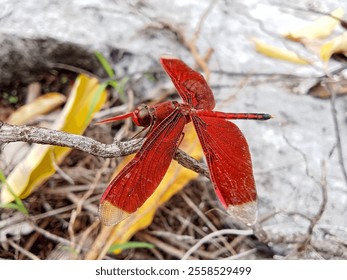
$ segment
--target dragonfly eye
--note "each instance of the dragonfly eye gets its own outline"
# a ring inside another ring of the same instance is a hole
[[[151,125],[153,121],[153,116],[148,106],[143,104],[139,106],[138,106],[136,110],[134,112],[133,120],[136,125],[138,126],[147,127]]]

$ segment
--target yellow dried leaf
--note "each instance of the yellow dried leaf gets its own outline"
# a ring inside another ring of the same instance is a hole
[[[10,124],[17,125],[22,125],[28,122],[36,117],[36,116],[45,114],[53,110],[64,103],[66,101],[66,97],[62,94],[56,92],[52,92],[43,95],[39,97],[32,102],[21,107],[11,114],[11,115],[6,122]]]
[[[323,45],[320,50],[320,56],[322,60],[326,63],[328,62],[331,56],[335,53],[347,52],[347,32],[346,32],[341,35],[329,41],[324,44]]]
[[[258,40],[259,39],[251,38],[254,43],[256,47],[256,51],[266,56],[273,58],[290,62],[300,64],[310,64],[310,62],[309,61],[299,57],[297,54],[291,51],[266,44]]]
[[[286,33],[282,36],[294,41],[299,41],[302,39],[322,39],[328,37],[332,33],[339,21],[338,19],[341,19],[344,14],[344,10],[342,8],[338,8],[331,13],[332,17],[328,16],[323,16],[303,27]]]
[[[190,170],[185,168],[173,160],[167,172],[162,181],[152,196],[135,213],[112,228],[103,226],[103,231],[107,234],[101,234],[95,242],[95,244],[104,244],[101,255],[105,254],[112,244],[120,244],[126,242],[138,231],[150,225],[159,206],[169,200],[173,195],[179,191],[190,181],[200,175]],[[199,160],[203,157],[203,153],[193,125],[191,123],[185,126],[185,136],[180,146],[181,149],[185,150],[193,157]],[[132,157],[128,157],[117,169],[117,174]],[[89,258],[98,258],[95,254],[93,256],[89,256]],[[119,253],[120,249],[114,252]]]
[[[51,176],[55,173],[55,165],[61,163],[71,150],[70,148],[45,145],[40,145],[34,144],[29,153],[23,161],[17,165],[7,178],[7,182],[16,195],[22,198],[26,197],[37,188]],[[104,90],[99,96],[95,96],[99,86],[97,79],[83,75],[79,75],[71,92],[69,99],[60,115],[53,125],[52,129],[63,131],[76,134],[82,134],[87,127],[90,121],[90,113],[95,113],[102,107],[106,99],[106,94]],[[1,203],[7,203],[13,200],[13,197],[4,185],[1,194]]]

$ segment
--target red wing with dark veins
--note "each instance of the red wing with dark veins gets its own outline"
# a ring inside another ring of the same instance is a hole
[[[171,79],[175,86],[179,94],[185,103],[191,104],[194,108],[199,109],[212,110],[215,106],[215,102],[213,94],[205,79],[199,72],[195,71],[178,58],[169,56],[163,56],[159,59],[164,69]]]
[[[252,224],[256,221],[257,211],[256,199],[257,199],[255,184],[252,169],[251,155],[245,138],[239,128],[234,124],[224,119],[216,118],[209,116],[204,116],[202,112],[201,114],[197,113],[191,116],[206,157],[212,181],[217,195],[229,214],[247,224]]]
[[[101,221],[106,225],[112,225],[120,222],[134,212],[152,195],[164,176],[176,151],[186,120],[179,110],[174,110],[170,115],[151,131],[143,145],[136,155],[111,182],[102,197],[99,212]]]

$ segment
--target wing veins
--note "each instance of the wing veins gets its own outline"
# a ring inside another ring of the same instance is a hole
[[[178,110],[175,110],[157,126],[153,130],[148,136],[147,139],[132,161],[130,161],[127,165],[113,180],[103,196],[102,201],[109,198],[117,204],[116,206],[122,209],[129,208],[133,211],[140,207],[144,202],[153,192],[165,174],[175,151],[176,151],[179,139],[186,121],[182,113]],[[133,204],[131,206],[127,205],[129,201]],[[160,154],[160,159],[156,157]],[[144,178],[143,174],[146,174]]]
[[[217,119],[210,117],[201,117],[195,113],[192,118],[205,154],[207,159],[208,166],[211,174],[211,179],[215,186],[218,195],[224,205],[233,204],[237,204],[241,201],[245,202],[250,201],[255,199],[255,187],[252,170],[250,155],[247,143],[241,132],[235,124],[222,119]],[[232,146],[227,144],[224,139],[228,139],[235,142],[239,147]]]

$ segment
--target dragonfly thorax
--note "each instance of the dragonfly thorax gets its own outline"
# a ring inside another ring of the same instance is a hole
[[[190,120],[190,112],[195,109],[189,104],[181,103],[174,101],[167,101],[154,105],[147,106],[143,104],[138,106],[133,112],[132,118],[134,123],[138,126],[147,127],[152,125],[161,123],[162,121],[175,111],[177,110],[181,111],[186,118],[188,123]]]

